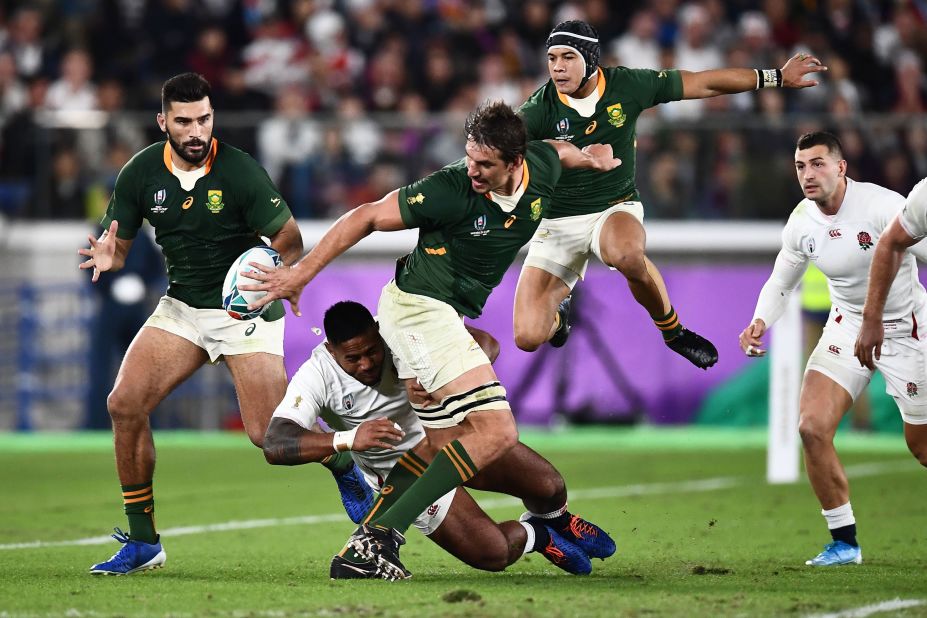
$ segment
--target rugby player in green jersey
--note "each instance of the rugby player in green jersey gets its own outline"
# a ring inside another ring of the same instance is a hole
[[[78,251],[88,258],[79,268],[93,270],[92,281],[97,281],[101,273],[120,269],[145,218],[152,226],[166,261],[169,289],[127,351],[107,403],[113,426],[116,464],[129,525],[128,536],[117,528],[114,538],[125,544],[110,560],[91,566],[91,573],[119,575],[160,567],[166,559],[154,523],[153,474],[156,455],[148,415],[167,395],[205,363],[224,359],[234,381],[244,427],[253,443],[259,448],[276,405],[282,399],[288,385],[283,360],[283,306],[278,303],[257,320],[235,321],[222,309],[221,292],[225,275],[231,263],[247,249],[263,244],[261,237],[266,235],[287,264],[302,254],[302,237],[285,201],[260,165],[247,154],[213,138],[213,110],[208,82],[198,74],[185,73],[165,81],[162,91],[162,108],[156,120],[168,138],[137,153],[120,172],[102,225],[106,230],[99,239],[89,238],[90,247]]]
[[[397,263],[395,280],[388,283],[381,294],[378,310],[380,332],[395,358],[399,378],[418,381],[431,397],[412,402],[428,436],[421,444],[431,462],[418,477],[401,482],[390,475],[386,482],[393,490],[382,492],[368,521],[358,529],[333,562],[333,575],[350,569],[353,577],[364,571],[368,577],[399,579],[409,576],[398,557],[405,529],[436,499],[475,476],[479,470],[496,461],[518,442],[518,433],[504,390],[484,352],[463,325],[463,317],[478,318],[492,289],[497,286],[521,247],[533,236],[549,204],[562,168],[582,167],[600,171],[612,170],[621,162],[613,158],[610,145],[591,145],[582,150],[564,142],[527,141],[523,121],[504,103],[494,103],[477,109],[466,121],[466,157],[413,184],[393,191],[378,201],[362,205],[341,217],[304,258],[292,267],[253,275],[264,283],[245,288],[269,291],[261,303],[287,297],[295,310],[302,288],[336,257],[374,231],[391,231],[419,227],[419,240],[413,251]],[[396,474],[403,474],[403,466],[395,466]]]
[[[583,276],[591,254],[623,274],[635,299],[648,313],[662,333],[666,345],[704,370],[717,362],[717,349],[707,340],[681,325],[659,272],[645,254],[646,235],[643,225],[643,208],[635,184],[635,129],[638,116],[646,109],[662,103],[684,99],[698,99],[770,87],[804,88],[818,84],[804,76],[826,70],[816,58],[797,53],[780,69],[729,68],[696,72],[599,67],[600,48],[596,30],[585,22],[573,20],[556,25],[546,42],[550,80],[533,94],[520,108],[530,139],[553,139],[582,146],[595,143],[609,143],[624,164],[602,175],[583,170],[563,170],[551,206],[531,244],[519,279],[514,306],[514,332],[517,346],[531,352],[548,340],[555,347],[563,346],[569,333],[570,291]]]

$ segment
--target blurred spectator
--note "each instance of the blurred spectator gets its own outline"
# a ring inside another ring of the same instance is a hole
[[[84,164],[90,169],[104,168],[113,148],[117,145],[127,148],[132,153],[137,152],[148,145],[144,132],[137,122],[125,114],[125,90],[120,81],[108,79],[100,83],[97,89],[98,108],[106,113],[105,122],[99,129],[85,129],[78,133],[78,148]]]
[[[225,68],[233,62],[233,52],[229,49],[227,37],[223,29],[216,25],[204,27],[196,36],[196,46],[187,58],[186,66],[192,71],[202,74],[210,83],[215,91],[221,93],[224,89]]]
[[[10,118],[24,108],[28,101],[28,94],[25,86],[18,76],[16,70],[15,60],[10,52],[0,52],[0,129],[2,129]]]
[[[488,54],[480,60],[478,77],[479,91],[478,97],[480,101],[493,100],[501,100],[512,106],[516,106],[522,103],[521,93],[518,83],[507,76],[505,70],[505,66],[501,56],[497,54]]]
[[[658,69],[662,68],[660,48],[657,39],[658,24],[655,14],[649,10],[640,10],[632,16],[628,30],[611,44],[611,52],[617,65],[633,68],[643,68]]]
[[[308,46],[291,25],[280,19],[271,17],[262,22],[256,29],[253,40],[242,49],[242,58],[245,68],[245,81],[250,88],[262,90],[272,96],[284,85],[303,83],[308,75],[303,62],[308,52]]]
[[[38,8],[26,5],[16,10],[12,17],[4,51],[9,52],[14,58],[18,74],[23,78],[34,78],[39,76],[47,70],[49,62],[49,52],[42,40],[43,17]]]
[[[700,71],[724,67],[721,49],[714,43],[712,35],[713,26],[709,21],[709,13],[702,4],[691,3],[684,6],[680,11],[681,33],[675,45],[673,68],[690,71]],[[701,99],[674,102],[658,108],[667,118],[699,118],[702,114],[706,103]]]
[[[321,147],[322,130],[308,118],[308,106],[302,89],[297,86],[287,86],[279,92],[275,105],[276,114],[261,123],[257,136],[258,144],[257,157],[271,178],[285,196],[295,217],[304,218],[313,216],[310,194],[313,190],[312,173],[312,159]]]
[[[80,160],[76,150],[68,145],[58,148],[52,159],[52,172],[50,192],[50,211],[56,219],[84,219],[86,215],[85,192],[86,185]]]
[[[907,50],[898,55],[895,65],[895,72],[896,96],[892,111],[899,113],[914,114],[922,114],[925,110],[925,78],[921,59],[913,52]]]
[[[97,109],[98,104],[96,88],[90,80],[93,70],[91,57],[87,52],[81,49],[75,49],[66,53],[62,59],[60,77],[50,85],[45,102],[46,109],[57,111],[85,111]]]
[[[198,3],[193,0],[149,0],[146,4],[146,11],[142,28],[146,35],[153,38],[153,52],[150,58],[151,67],[153,72],[151,76],[152,81],[160,81],[180,72],[178,69],[186,66],[187,57],[194,47],[201,28],[201,16]]]

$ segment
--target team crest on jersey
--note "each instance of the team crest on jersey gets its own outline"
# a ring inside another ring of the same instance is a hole
[[[486,229],[487,225],[487,218],[485,214],[476,218],[473,223],[474,231],[470,232],[471,236],[475,236],[479,237],[488,235],[491,230]]]
[[[608,123],[619,129],[621,127],[625,124],[626,119],[626,115],[620,103],[617,103],[605,108],[608,116]]]
[[[860,247],[864,250],[870,249],[873,245],[871,235],[864,231],[862,231],[857,235],[857,239]]]
[[[207,197],[207,203],[206,205],[209,211],[215,214],[220,212],[224,207],[222,190],[208,190]]]
[[[355,404],[355,400],[353,394],[346,394],[342,399],[342,405],[343,409],[347,410],[351,410]]]
[[[918,387],[916,383],[912,382],[908,382],[906,386],[907,394],[909,397],[913,397],[917,396],[918,392]]]
[[[536,221],[540,219],[542,209],[541,198],[539,197],[530,204],[531,212],[531,220]]]

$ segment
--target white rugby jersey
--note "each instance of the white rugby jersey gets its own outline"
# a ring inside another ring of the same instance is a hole
[[[782,233],[782,248],[777,256],[773,272],[760,293],[753,319],[762,318],[768,327],[781,316],[789,295],[799,284],[809,261],[813,261],[827,278],[832,304],[830,319],[859,330],[862,320],[862,310],[866,298],[871,260],[881,233],[904,206],[906,200],[898,193],[874,184],[856,182],[848,178],[844,200],[834,216],[823,214],[814,201],[805,199],[794,209]],[[889,292],[883,318],[886,337],[917,335],[918,324],[923,332],[923,312],[927,299],[927,293],[917,278],[917,268],[914,255],[907,253]],[[927,257],[926,249],[918,244],[910,250],[923,260]]]
[[[394,450],[378,449],[362,452],[351,452],[352,457],[362,470],[377,477],[382,481],[402,454],[413,447],[424,438],[424,432],[408,400],[403,381],[399,380],[388,347],[385,351],[383,371],[380,382],[373,386],[366,386],[346,373],[338,364],[322,343],[315,348],[309,358],[298,370],[288,385],[286,394],[272,416],[288,419],[309,430],[320,416],[336,430],[351,429],[366,421],[386,417],[399,425],[406,434]]]

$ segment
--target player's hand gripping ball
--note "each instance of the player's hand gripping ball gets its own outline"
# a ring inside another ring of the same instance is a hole
[[[281,265],[282,261],[278,252],[273,248],[266,246],[258,246],[244,252],[230,266],[224,281],[222,293],[223,307],[232,318],[240,320],[251,320],[261,315],[272,303],[251,311],[246,307],[267,295],[265,291],[239,291],[239,285],[257,284],[261,282],[241,274],[243,272],[256,272],[256,269],[249,265],[250,262],[255,262],[271,268],[275,268]]]

